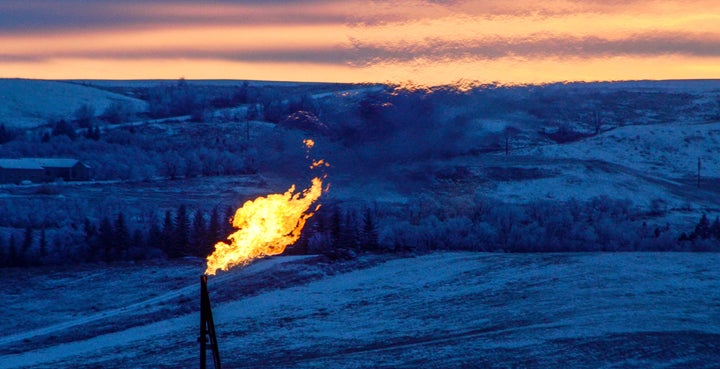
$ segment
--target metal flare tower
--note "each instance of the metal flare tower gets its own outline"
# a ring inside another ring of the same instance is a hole
[[[213,319],[207,285],[207,275],[202,275],[201,280],[200,297],[201,301],[200,320],[200,335],[199,339],[200,345],[200,369],[206,369],[206,359],[208,350],[212,350],[213,363],[215,369],[221,369],[221,365],[217,340]]]

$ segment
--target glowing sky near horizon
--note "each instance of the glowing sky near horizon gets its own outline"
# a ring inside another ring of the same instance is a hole
[[[300,81],[371,82],[412,82],[431,85],[467,81],[514,83],[647,79],[695,79],[720,78],[720,2],[716,0],[669,1],[665,0],[555,0],[551,1],[507,0],[468,1],[416,0],[387,1],[257,0],[246,1],[112,0],[0,0],[0,77],[67,79],[237,79]]]

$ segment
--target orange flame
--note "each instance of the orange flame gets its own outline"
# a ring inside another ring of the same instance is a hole
[[[231,267],[239,265],[245,265],[254,259],[266,256],[281,254],[287,246],[294,244],[299,238],[306,222],[321,205],[317,205],[313,211],[309,211],[311,206],[322,194],[322,180],[316,177],[312,179],[312,187],[296,194],[294,184],[285,194],[273,194],[248,201],[235,213],[232,224],[239,229],[228,237],[231,243],[219,242],[215,245],[215,250],[207,259],[207,265],[206,274],[214,275],[217,270],[227,270]]]
[[[331,165],[324,160],[322,159],[320,160],[314,160],[310,166],[310,169],[314,169],[320,167],[328,167]]]
[[[207,257],[207,266],[205,274],[214,275],[217,270],[227,270],[234,266],[248,264],[254,259],[266,256],[281,254],[287,246],[294,244],[299,238],[306,222],[320,207],[319,203],[311,212],[310,208],[323,192],[323,184],[321,178],[315,177],[312,181],[312,186],[296,194],[294,184],[284,194],[272,194],[249,201],[236,211],[232,221],[233,227],[239,229],[227,237],[230,243],[222,242],[216,243],[214,252]],[[311,170],[323,166],[328,168],[330,164],[323,160],[312,160]],[[302,141],[306,148],[308,160],[310,151],[316,143],[311,139],[306,139]]]

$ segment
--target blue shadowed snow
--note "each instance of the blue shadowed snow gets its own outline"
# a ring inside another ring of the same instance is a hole
[[[717,265],[720,255],[675,253],[559,254],[530,254],[438,253],[425,256],[393,260],[349,272],[323,276],[331,268],[315,259],[272,258],[210,279],[209,284],[223,363],[229,367],[308,368],[341,367],[349,368],[394,367],[587,367],[636,366],[659,369],[670,362],[681,367],[712,367],[720,358],[720,320]],[[67,315],[55,314],[56,324],[75,325],[51,332],[57,338],[48,340],[44,326],[28,331],[29,335],[0,338],[0,368],[101,366],[106,367],[186,367],[197,361],[197,312],[175,311],[164,316],[160,312],[169,305],[196,305],[195,283],[172,291],[154,289],[157,296],[140,302],[131,294],[118,299],[102,311],[92,312],[71,308],[73,297],[57,303],[59,310],[67,309]],[[146,270],[89,270],[88,274],[117,280],[121,292],[124,279],[130,283]],[[255,295],[242,292],[242,285],[252,285],[256,279],[265,279],[264,287]],[[81,339],[71,338],[79,331],[104,329],[104,333]],[[163,266],[157,272],[171,279],[175,267]],[[154,316],[146,323],[130,328],[143,315]],[[4,323],[5,332],[21,329]],[[282,279],[301,281],[287,284]],[[87,316],[100,317],[95,322]]]

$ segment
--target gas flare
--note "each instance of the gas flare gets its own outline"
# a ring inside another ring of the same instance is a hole
[[[284,194],[272,194],[245,202],[242,207],[237,210],[232,220],[233,227],[239,229],[227,237],[230,243],[222,242],[216,243],[214,252],[207,257],[207,266],[205,274],[214,275],[217,270],[227,270],[232,267],[246,265],[254,259],[266,256],[281,254],[287,246],[294,244],[299,238],[306,222],[321,206],[317,204],[311,209],[323,192],[323,182],[321,178],[316,177],[311,180],[312,186],[300,192],[295,192],[295,185],[291,186]],[[323,160],[316,161],[312,160],[311,170],[318,167],[329,167],[328,163]],[[302,142],[308,151],[315,145],[314,140],[307,139]]]
[[[231,267],[239,265],[245,265],[254,259],[266,256],[281,254],[287,246],[294,244],[299,238],[306,221],[319,209],[320,205],[316,205],[314,209],[310,211],[311,206],[322,194],[322,180],[317,177],[312,179],[311,187],[295,194],[295,185],[291,186],[284,194],[272,194],[246,202],[235,214],[232,222],[237,231],[229,236],[230,243],[218,242],[215,246],[215,250],[207,259],[207,265],[206,274],[213,275],[219,270],[227,270]]]

